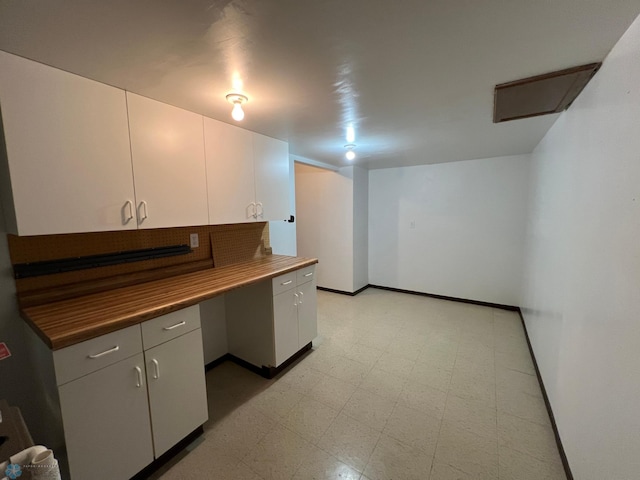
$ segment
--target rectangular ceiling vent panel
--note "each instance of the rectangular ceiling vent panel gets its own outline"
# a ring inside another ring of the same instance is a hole
[[[494,92],[494,123],[560,112],[568,108],[601,66],[601,62],[580,66],[497,85]]]

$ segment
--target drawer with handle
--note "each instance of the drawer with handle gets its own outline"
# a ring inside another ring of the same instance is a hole
[[[201,327],[199,305],[194,305],[189,307],[149,320],[141,324],[142,330],[142,339],[144,350],[148,349]]]
[[[275,277],[272,280],[272,290],[274,296],[289,290],[296,287],[296,271],[294,271],[286,274]]]
[[[300,269],[296,271],[297,275],[297,284],[300,285],[307,282],[312,280],[315,276],[315,264],[307,267]]]
[[[57,385],[62,385],[136,354],[142,352],[140,325],[133,326],[73,345],[53,352],[54,363]]]

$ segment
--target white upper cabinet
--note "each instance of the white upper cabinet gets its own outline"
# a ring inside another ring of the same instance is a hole
[[[209,223],[214,224],[236,223],[256,221],[283,220],[290,216],[288,143],[255,133],[205,117],[204,121],[209,199]]]
[[[252,138],[252,132],[205,117],[204,122],[209,211],[209,223],[215,224],[241,223],[255,220],[256,209],[255,200],[255,183]]]
[[[290,214],[289,189],[289,160],[288,143],[262,135],[253,133],[254,164],[256,183],[256,197],[258,221],[271,221],[288,219]]]
[[[205,162],[202,116],[179,108],[127,92],[127,98],[136,199],[137,219],[140,228],[158,228],[208,224],[207,181]]]
[[[130,229],[136,229],[134,196],[125,92],[106,85],[0,51],[0,104],[7,157],[1,160],[9,174],[3,176],[1,188],[9,231],[22,235],[32,235]],[[5,152],[0,141],[0,157],[4,157]]]

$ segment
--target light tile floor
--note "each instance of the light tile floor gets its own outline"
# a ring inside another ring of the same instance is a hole
[[[153,477],[165,480],[191,479],[276,480],[296,479],[425,480],[481,479],[524,480],[566,479],[518,315],[508,311],[368,288],[356,298],[318,291],[318,341],[310,354],[274,380],[266,380],[229,362],[207,372],[210,420],[205,424],[205,434]]]

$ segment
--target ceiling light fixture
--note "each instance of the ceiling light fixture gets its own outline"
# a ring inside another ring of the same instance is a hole
[[[232,114],[232,118],[237,121],[242,121],[245,115],[241,105],[248,101],[248,97],[242,94],[234,93],[226,95],[226,100],[233,104]]]
[[[350,161],[355,159],[356,155],[354,151],[353,151],[356,146],[355,144],[348,144],[344,146],[347,150],[345,154],[346,159]]]

